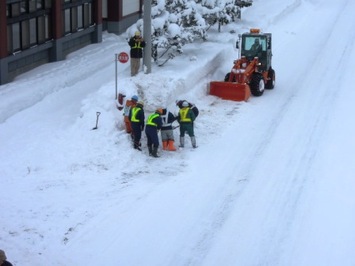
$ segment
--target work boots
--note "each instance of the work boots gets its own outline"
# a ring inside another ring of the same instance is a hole
[[[174,140],[170,140],[169,139],[168,144],[167,150],[172,151],[176,151],[176,147],[174,145]]]
[[[179,147],[183,148],[184,146],[184,137],[180,137],[180,143]]]
[[[197,148],[196,140],[195,136],[190,137],[191,139],[191,143],[193,148]],[[180,143],[179,147],[183,148],[184,146],[184,137],[180,137]]]
[[[152,154],[150,155],[154,157],[157,158],[159,157],[157,153],[158,147],[153,147]]]
[[[142,151],[141,147],[141,143],[139,142],[134,141],[134,149],[136,149],[140,151]]]
[[[150,156],[152,156],[153,152],[153,147],[148,145],[149,155]]]
[[[191,136],[191,141],[193,148],[197,148],[196,141],[196,139],[194,135],[192,138]]]

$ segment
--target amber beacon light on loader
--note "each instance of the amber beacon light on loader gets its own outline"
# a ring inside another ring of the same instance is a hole
[[[250,32],[244,33],[238,36],[238,40],[236,46],[239,52],[239,58],[234,61],[234,65],[230,72],[226,74],[224,81],[212,81],[209,85],[209,94],[214,95],[226,100],[243,101],[247,101],[251,95],[256,96],[260,96],[264,93],[264,89],[273,89],[275,86],[275,72],[272,66],[272,37],[271,33],[263,33],[258,29],[251,29]]]

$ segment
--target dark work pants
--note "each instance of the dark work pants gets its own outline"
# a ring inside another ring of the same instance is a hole
[[[131,123],[133,136],[134,142],[134,148],[136,149],[140,146],[139,143],[140,145],[141,135],[141,131],[142,131],[140,123],[131,122],[133,123]]]
[[[146,137],[147,135],[147,141],[148,147],[151,147],[153,145],[154,147],[158,147],[159,145],[159,140],[158,136],[157,127],[153,126],[151,126],[147,125],[145,129]]]

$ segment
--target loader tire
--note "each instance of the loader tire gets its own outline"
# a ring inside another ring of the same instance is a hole
[[[253,73],[252,77],[251,78],[250,85],[249,83],[251,94],[254,96],[261,96],[264,92],[265,87],[265,83],[263,77],[260,73]]]
[[[266,89],[273,89],[275,86],[275,72],[273,68],[272,70],[271,66],[268,72],[268,80],[265,86]]]
[[[224,80],[225,82],[229,82],[230,75],[231,73],[230,72],[226,74]],[[235,76],[232,81],[233,82],[237,81],[235,79]]]
[[[224,81],[227,82],[229,81],[230,73],[227,73],[225,76]]]

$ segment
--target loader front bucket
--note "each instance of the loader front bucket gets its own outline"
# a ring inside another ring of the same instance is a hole
[[[210,95],[218,96],[219,97],[226,100],[241,101],[247,101],[249,98],[251,94],[250,89],[248,84],[244,83],[242,84],[234,82],[212,81],[214,82],[210,82]]]

